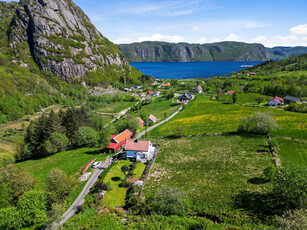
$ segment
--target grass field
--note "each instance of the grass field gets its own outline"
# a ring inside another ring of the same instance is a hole
[[[152,193],[162,186],[166,186],[180,189],[186,193],[194,208],[202,210],[209,215],[216,216],[224,221],[229,221],[245,223],[255,223],[260,220],[248,210],[242,210],[235,201],[236,197],[246,191],[264,193],[271,190],[271,183],[255,183],[263,180],[263,171],[271,162],[271,158],[266,145],[266,138],[262,136],[257,136],[247,137],[235,135],[236,136],[214,136],[185,138],[169,140],[171,139],[156,140],[162,145],[153,168],[150,178],[145,187],[144,191],[145,197]]]
[[[124,174],[121,171],[121,167],[125,165],[130,166],[132,162],[128,161],[122,160],[112,167],[111,171],[108,173],[104,180],[104,183],[110,183],[111,185],[112,190],[107,192],[104,198],[104,204],[108,207],[114,207],[121,206],[125,204],[125,200],[127,189],[119,186],[124,178]]]
[[[138,163],[137,165],[136,163],[136,167],[133,172],[135,175],[132,177],[140,178],[142,175],[146,167],[146,165],[142,163]]]
[[[214,101],[212,101],[206,96],[198,96],[195,101],[191,101],[189,105],[179,114],[169,122],[155,129],[151,133],[152,136],[166,136],[174,134],[174,128],[179,126],[183,128],[183,135],[191,135],[207,133],[209,134],[231,132],[236,131],[240,121],[240,119],[256,112],[271,112],[279,124],[279,129],[272,133],[284,136],[302,138],[307,138],[307,133],[306,114],[289,112],[270,108],[264,108],[243,106]]]
[[[98,112],[113,113],[117,113],[121,112],[121,111],[126,109],[137,103],[136,101],[131,102],[129,101],[118,101],[113,103],[107,104],[103,107],[96,110]]]
[[[301,143],[306,143],[307,139],[307,131],[306,114],[290,112],[271,108],[265,108],[243,106],[214,101],[210,101],[209,97],[203,96],[198,96],[196,100],[191,102],[183,111],[170,121],[153,130],[149,134],[154,137],[157,136],[167,136],[174,135],[176,127],[182,127],[182,135],[197,135],[205,133],[210,134],[217,133],[236,132],[240,119],[256,112],[270,112],[276,120],[279,126],[277,130],[272,131],[272,136],[279,138],[282,142],[286,140],[285,144],[281,144],[279,149],[281,158],[282,160],[307,165],[307,145]],[[288,140],[298,139],[298,142]]]
[[[172,106],[172,100],[167,100],[164,98],[156,98],[151,104],[143,106],[143,108],[147,110],[150,114],[152,114],[156,117],[161,119],[162,121],[164,118],[164,113],[166,113],[167,117],[169,116],[177,110],[180,106],[178,105]]]
[[[255,98],[259,97],[263,98],[264,101],[259,105],[262,105],[267,104],[269,99],[272,97],[268,96],[267,96],[256,93],[240,93],[239,95],[238,93],[237,103],[240,104],[257,105],[259,104],[255,101]],[[224,95],[226,96],[221,96],[221,99],[226,101],[230,103],[232,103],[232,95]]]
[[[33,160],[29,160],[16,164],[23,169],[33,174],[33,175],[38,181],[37,185],[36,185],[38,189],[43,189],[45,185],[45,179],[50,171],[55,168],[58,168],[62,170],[69,176],[74,176],[77,180],[81,175],[81,173],[84,168],[92,159],[97,158],[97,160],[101,161],[105,160],[106,156],[105,154],[103,155],[96,152],[94,148],[81,148],[81,149],[65,151],[44,158]]]

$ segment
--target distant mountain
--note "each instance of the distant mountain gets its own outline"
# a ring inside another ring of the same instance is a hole
[[[284,47],[278,46],[280,47],[268,48],[267,49],[269,53],[271,58],[274,59],[281,59],[288,58],[288,57],[300,55],[305,54],[307,53],[307,47],[300,46],[294,47]]]
[[[249,61],[275,59],[280,59],[300,54],[307,53],[307,47],[283,47],[267,48],[260,44],[252,44],[240,42],[221,42],[205,44],[172,43],[164,42],[150,42],[146,42],[127,44],[120,44],[116,46],[123,52],[130,62],[178,62],[201,61]]]

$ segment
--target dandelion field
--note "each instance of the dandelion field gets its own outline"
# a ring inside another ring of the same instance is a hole
[[[279,148],[282,160],[296,163],[296,161],[299,161],[307,166],[307,129],[306,114],[285,111],[270,107],[252,107],[215,101],[211,101],[209,97],[205,96],[199,96],[192,102],[179,114],[167,123],[160,126],[153,130],[149,133],[152,137],[169,136],[175,135],[176,127],[181,127],[183,135],[193,135],[221,133],[234,132],[237,130],[241,118],[245,117],[257,112],[270,112],[277,122],[278,128],[272,132],[272,136],[277,138],[281,142]],[[286,145],[282,143],[289,139],[298,141],[300,143],[304,143],[298,145],[295,141],[291,142],[288,141]]]

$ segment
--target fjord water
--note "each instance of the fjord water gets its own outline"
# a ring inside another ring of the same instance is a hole
[[[220,76],[229,75],[230,73],[240,71],[247,67],[243,66],[253,66],[258,64],[263,61],[208,61],[206,62],[132,62],[131,65],[146,75],[152,76],[159,79],[180,79],[199,78],[197,77],[206,78],[210,78],[214,76]]]

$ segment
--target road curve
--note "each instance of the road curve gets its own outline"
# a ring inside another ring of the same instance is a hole
[[[84,200],[85,196],[89,193],[91,188],[95,183],[98,179],[99,175],[103,172],[105,168],[109,167],[112,161],[112,158],[108,156],[106,160],[94,171],[92,175],[89,179],[81,192],[73,203],[63,215],[62,220],[59,225],[55,223],[53,223],[50,229],[55,229],[61,226],[71,218],[76,212],[84,202]]]
[[[148,128],[139,134],[137,136],[135,139],[139,139],[140,138],[144,135],[145,135],[145,133],[150,131],[155,128],[159,126],[173,118],[175,116],[182,110],[183,106],[181,106],[177,111],[170,116],[164,120]]]

